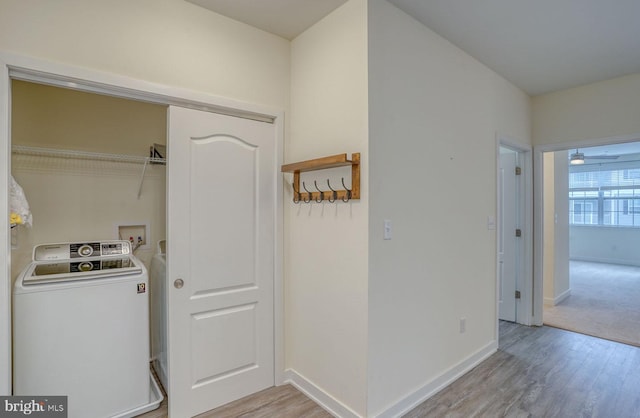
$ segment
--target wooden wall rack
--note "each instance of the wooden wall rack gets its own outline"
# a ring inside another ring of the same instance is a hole
[[[293,186],[293,199],[295,203],[303,202],[308,203],[313,201],[320,202],[325,200],[332,202],[340,200],[346,202],[352,199],[360,200],[360,153],[353,153],[350,160],[347,157],[347,153],[336,155],[283,165],[280,171],[293,173],[294,177]],[[330,185],[329,180],[318,185],[315,181],[313,185],[307,185],[303,183],[303,188],[301,188],[300,181],[300,173],[318,170],[333,168],[343,166],[351,166],[351,190],[347,189],[344,185],[344,178],[340,189],[336,188],[336,185]]]

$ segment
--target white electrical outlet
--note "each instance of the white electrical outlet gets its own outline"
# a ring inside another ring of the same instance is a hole
[[[462,317],[464,318],[460,318],[459,325],[459,332],[461,333],[465,333],[466,331],[466,318]]]

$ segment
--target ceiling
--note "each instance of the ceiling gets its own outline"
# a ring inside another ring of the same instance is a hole
[[[187,1],[223,15],[290,40],[294,38],[337,8],[347,0],[185,0]]]
[[[640,72],[640,1],[636,0],[388,0],[531,95],[536,95]],[[291,40],[345,2],[347,0],[186,0],[221,14]]]
[[[633,154],[640,155],[640,142],[630,142],[626,143],[614,144],[600,146],[586,147],[577,149],[569,149],[570,154],[577,151],[582,152],[586,156],[620,156]],[[591,161],[595,163],[599,161]]]

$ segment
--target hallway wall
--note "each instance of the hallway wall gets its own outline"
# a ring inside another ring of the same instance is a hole
[[[368,416],[396,416],[408,402],[429,394],[465,367],[497,348],[496,231],[487,228],[487,216],[496,216],[497,186],[497,135],[501,134],[527,146],[530,142],[530,100],[525,93],[385,0],[369,1],[369,122],[370,140],[369,297]],[[383,240],[383,221],[393,222],[392,240]],[[460,318],[466,318],[466,333],[459,332]]]
[[[336,404],[341,405],[345,414],[366,415],[368,269],[368,218],[369,200],[368,165],[367,16],[367,0],[350,0],[292,41],[291,133],[286,142],[285,162],[288,163],[344,153],[361,152],[361,199],[348,202],[294,204],[291,185],[292,175],[285,175],[285,247],[287,366],[292,376],[320,390]],[[327,190],[326,179],[331,176],[334,187],[343,175],[348,186],[351,178],[350,167],[302,173],[302,180],[312,189],[314,179],[322,190]]]

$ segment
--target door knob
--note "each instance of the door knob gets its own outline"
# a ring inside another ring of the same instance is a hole
[[[183,279],[179,278],[174,281],[174,287],[178,289],[181,289],[183,287],[184,283]]]

